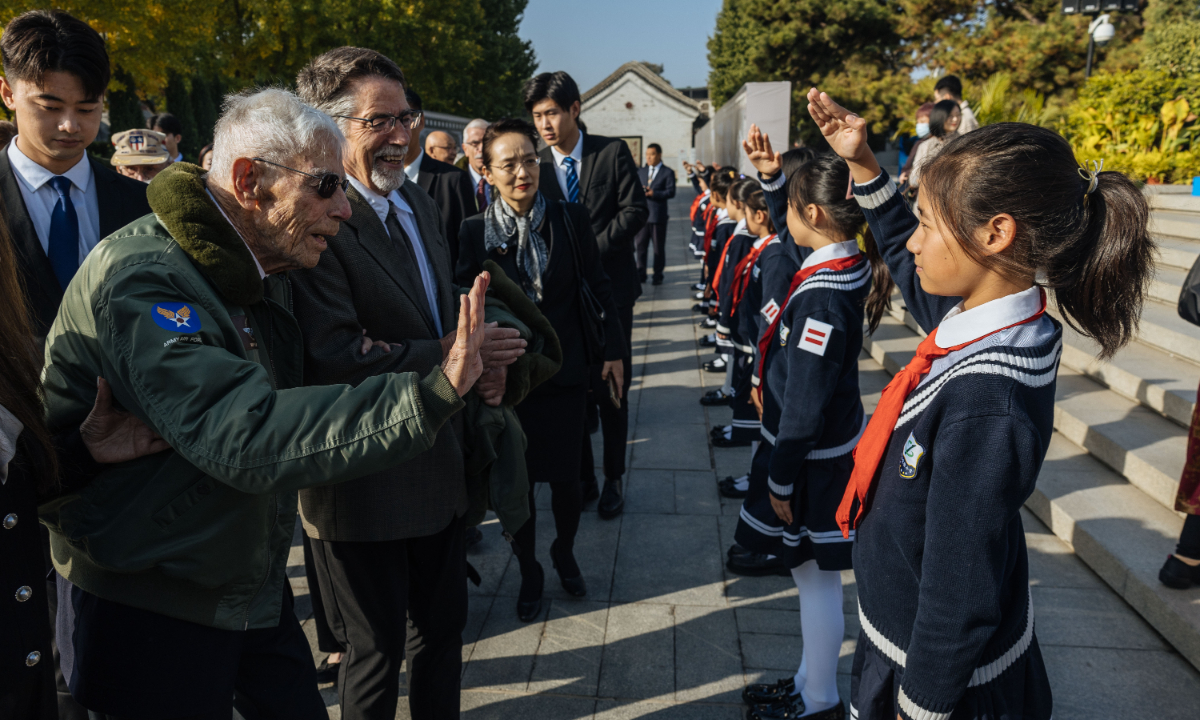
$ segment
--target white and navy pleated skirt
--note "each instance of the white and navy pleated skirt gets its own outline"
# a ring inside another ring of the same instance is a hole
[[[840,456],[824,459],[805,461],[791,497],[793,522],[787,526],[777,517],[771,505],[768,487],[768,478],[772,444],[765,437],[753,459],[747,495],[743,502],[735,535],[736,542],[751,551],[780,557],[787,567],[794,568],[814,558],[820,569],[829,571],[850,569],[854,532],[844,539],[836,521],[836,513],[848,484],[853,465],[852,453],[848,450]]]

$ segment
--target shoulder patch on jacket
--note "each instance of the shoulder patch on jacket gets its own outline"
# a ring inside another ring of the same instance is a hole
[[[827,347],[833,330],[833,326],[810,317],[806,319],[798,344],[799,348],[820,356],[824,356]]]
[[[771,299],[760,311],[769,323],[774,323],[774,322],[780,311],[780,307],[774,299]]]
[[[172,332],[194,333],[200,331],[201,327],[200,321],[190,306],[185,303],[159,303],[153,306],[151,317],[158,326]]]
[[[918,466],[920,461],[925,453],[925,448],[915,440],[914,436],[911,432],[906,441],[902,451],[899,473],[904,479],[911,479],[916,476]]]

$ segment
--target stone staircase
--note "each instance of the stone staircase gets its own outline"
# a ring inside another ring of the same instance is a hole
[[[1189,661],[1200,670],[1200,589],[1179,592],[1160,585],[1156,574],[1178,538],[1184,515],[1173,510],[1175,493],[1185,457],[1188,430],[1200,380],[1200,328],[1179,319],[1175,307],[1186,273],[1200,254],[1200,197],[1191,197],[1189,187],[1169,186],[1146,189],[1152,208],[1152,230],[1161,248],[1155,280],[1145,307],[1137,340],[1106,361],[1097,360],[1095,344],[1064,326],[1064,346],[1057,384],[1054,437],[1034,495],[1026,505]],[[910,360],[923,334],[897,294],[892,311],[864,346],[873,358],[893,374]]]

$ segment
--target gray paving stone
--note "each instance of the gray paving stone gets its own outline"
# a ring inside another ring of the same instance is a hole
[[[516,616],[515,603],[506,603],[504,598],[498,598],[484,623],[482,630],[464,674],[462,684],[463,688],[482,688],[512,692],[525,692],[532,673],[534,658],[541,640],[543,622],[522,623]]]
[[[552,601],[538,650],[528,691],[580,696],[595,696],[597,691],[608,616],[608,604],[588,601],[565,602]]]
[[[638,468],[630,472],[626,496],[625,513],[674,514],[676,501],[674,470],[651,470]]]
[[[473,690],[463,692],[461,705],[463,720],[512,720],[516,718],[542,718],[558,720],[590,720],[594,715],[596,700],[592,698],[583,698],[543,694],[539,695],[509,694]]]
[[[722,513],[721,499],[716,486],[716,477],[712,471],[693,472],[689,471],[674,471],[675,509],[678,514],[717,515]]]
[[[608,622],[600,676],[599,697],[638,699],[660,698],[673,701],[675,685],[674,609],[668,605],[634,603],[611,606],[608,613]]]
[[[712,468],[706,446],[708,429],[701,424],[673,424],[663,423],[647,424],[639,421],[635,435],[632,459],[632,468],[657,469],[707,470]]]
[[[732,608],[715,609],[681,605],[675,607],[675,700],[680,703],[697,702],[739,702],[743,679],[743,669],[737,622]]]
[[[1057,645],[1165,651],[1171,649],[1155,631],[1122,600],[1107,590],[1072,588],[1034,587],[1032,591],[1039,642],[1045,645]]]
[[[612,598],[614,602],[632,602],[645,601],[657,603],[726,606],[723,590],[724,574],[722,565],[724,549],[720,547],[716,517],[702,518],[696,516],[628,514],[622,518],[622,528]]]
[[[1097,718],[1154,718],[1158,720],[1194,720],[1200,705],[1200,686],[1195,669],[1188,665],[1178,654],[1152,651],[1048,646],[1042,649],[1054,697],[1054,717],[1059,720],[1093,720]]]
[[[744,705],[712,705],[695,703],[684,705],[677,705],[661,702],[600,700],[596,705],[595,720],[740,720],[744,715],[745,709]]]

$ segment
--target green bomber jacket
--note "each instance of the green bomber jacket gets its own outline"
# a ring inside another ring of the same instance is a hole
[[[110,381],[116,401],[169,441],[172,450],[109,466],[87,486],[40,507],[41,521],[50,528],[53,562],[58,572],[83,590],[109,600],[212,627],[235,630],[276,626],[281,608],[287,558],[295,526],[298,489],[373,473],[429,449],[441,425],[464,404],[439,368],[422,379],[412,373],[380,375],[356,386],[303,387],[301,329],[290,311],[290,292],[286,276],[260,277],[253,256],[207,193],[201,169],[181,162],[164,171],[149,185],[148,198],[153,212],[105,238],[86,259],[69,286],[47,340],[43,383],[49,425],[57,432],[78,426],[93,405],[98,375]]]

